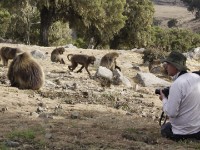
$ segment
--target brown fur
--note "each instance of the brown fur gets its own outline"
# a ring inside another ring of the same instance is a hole
[[[19,53],[23,52],[23,51],[17,48],[6,47],[2,47],[0,51],[0,56],[3,62],[3,65],[6,66],[8,65],[8,60],[10,59],[14,59],[16,57],[17,53]]]
[[[62,47],[58,48],[57,48],[52,51],[51,56],[51,61],[54,62],[60,62],[60,64],[65,64],[65,63],[62,57],[60,56],[64,53],[65,49]]]
[[[102,58],[100,62],[100,66],[106,67],[107,68],[111,70],[112,71],[115,69],[119,69],[121,72],[121,68],[118,66],[117,65],[116,60],[119,56],[119,54],[115,52],[111,52],[106,54],[102,57]]]
[[[28,53],[22,53],[14,58],[9,67],[8,74],[7,74],[9,81],[10,79],[11,86],[16,87],[17,87],[20,89],[30,89],[37,90],[41,88],[43,86],[44,82],[44,74],[42,69],[40,65],[35,61],[34,61]]]
[[[88,69],[89,64],[94,64],[94,61],[97,59],[93,56],[91,56],[80,54],[69,54],[67,57],[70,62],[71,60],[72,65],[71,63],[71,66],[68,66],[69,70],[73,71],[78,65],[78,64],[82,65],[81,68],[76,72],[79,73],[77,72],[82,72],[82,70],[85,66],[85,68],[88,73],[90,77],[91,75]]]

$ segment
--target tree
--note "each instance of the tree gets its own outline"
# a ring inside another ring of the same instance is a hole
[[[108,44],[115,34],[117,34],[122,27],[123,27],[125,23],[126,17],[122,14],[124,10],[125,0],[120,0],[116,1],[110,0],[72,0],[73,14],[72,18],[73,17],[70,21],[70,26],[76,30],[78,34],[78,36],[82,37],[84,40],[89,42],[91,38],[93,38],[95,43],[94,48],[101,44],[101,45]]]
[[[40,36],[39,45],[45,46],[49,46],[49,42],[48,38],[49,34],[49,29],[52,24],[57,21],[58,21],[60,16],[58,16],[64,12],[62,11],[68,11],[64,9],[68,7],[66,6],[69,6],[69,0],[42,0],[44,1],[36,0],[31,0],[36,3],[35,4],[40,12]]]
[[[8,25],[7,26],[8,29],[6,34],[7,38],[10,38],[24,42],[28,44],[30,44],[30,40],[31,32],[34,30],[30,28],[34,23],[35,22],[39,22],[37,21],[38,13],[36,7],[35,7],[29,3],[32,1],[28,0],[21,1],[17,0],[12,0],[8,1],[2,0],[0,3],[9,13],[11,17],[10,18],[10,24]]]
[[[0,4],[0,37],[5,37],[5,35],[7,31],[9,25],[11,21],[11,16],[9,12],[5,9],[2,8]]]
[[[140,47],[144,47],[148,45],[150,39],[151,27],[153,20],[154,8],[152,2],[149,0],[126,0],[126,4],[125,9],[123,14],[128,18],[126,21],[125,26],[121,29],[119,33],[115,35],[114,39],[111,41],[110,45],[112,49],[116,49],[120,47],[121,46],[124,48]]]
[[[29,0],[32,6],[36,6],[40,13],[40,45],[47,46],[49,45],[48,39],[50,26],[55,22],[59,20],[69,22],[71,28],[76,29],[80,36],[82,36],[85,40],[94,37],[97,45],[104,42],[108,42],[113,36],[115,34],[124,26],[126,18],[122,14],[125,4],[125,0],[120,0],[116,1],[110,0],[56,0]],[[5,7],[6,5],[11,7],[11,4],[14,5],[20,9],[21,3],[26,2],[26,0],[10,0],[14,3],[11,3],[6,0],[2,0]]]
[[[68,23],[64,23],[60,21],[56,21],[58,22],[53,23],[50,28],[49,35],[49,44],[55,46],[62,45],[66,45],[66,43],[73,43],[71,35],[72,34],[72,30],[69,29],[69,25]]]

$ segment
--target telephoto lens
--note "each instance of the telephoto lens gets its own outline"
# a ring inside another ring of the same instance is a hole
[[[159,94],[160,96],[160,89],[156,89],[155,92],[155,94]]]

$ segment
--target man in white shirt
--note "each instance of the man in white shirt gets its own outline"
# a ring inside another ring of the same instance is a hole
[[[200,139],[200,76],[195,73],[187,73],[188,68],[186,66],[186,57],[182,54],[178,52],[171,52],[168,57],[161,62],[166,62],[166,68],[169,76],[172,76],[174,81],[170,87],[169,92],[168,99],[163,93],[160,89],[160,98],[163,103],[163,110],[169,118],[169,122],[161,126],[161,136],[175,140],[181,140],[191,138]]]

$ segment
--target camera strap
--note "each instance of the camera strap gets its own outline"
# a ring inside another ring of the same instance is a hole
[[[162,111],[162,112],[159,119],[159,125],[161,126],[165,124],[167,120],[167,115],[164,114],[164,111]],[[164,120],[162,124],[163,117],[164,119]]]

